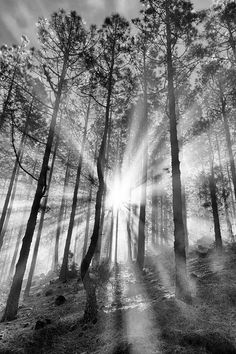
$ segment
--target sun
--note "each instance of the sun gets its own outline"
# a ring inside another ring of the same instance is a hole
[[[129,200],[129,191],[126,185],[124,184],[120,178],[116,177],[114,180],[114,181],[109,187],[109,193],[107,199],[107,203],[108,207],[112,207],[115,209],[121,209]]]

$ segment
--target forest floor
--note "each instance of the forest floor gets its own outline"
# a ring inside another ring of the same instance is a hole
[[[97,323],[85,324],[81,321],[85,304],[85,294],[82,284],[75,279],[65,283],[61,283],[56,279],[35,285],[29,298],[21,302],[17,320],[0,324],[0,353],[24,353],[33,354],[39,353],[60,354],[65,353],[92,354],[120,354],[131,353],[136,354],[171,353],[213,353],[217,354],[236,353],[236,249],[228,246],[222,255],[216,257],[214,252],[203,253],[191,252],[189,260],[189,269],[193,298],[193,304],[187,304],[174,298],[173,261],[173,253],[167,250],[161,254],[147,258],[144,271],[141,275],[133,265],[120,265],[114,268],[110,279],[105,286],[98,288],[98,296],[99,310]],[[65,297],[65,301],[54,303],[60,294]]]

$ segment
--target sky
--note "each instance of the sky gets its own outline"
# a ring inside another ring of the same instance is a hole
[[[137,16],[139,11],[139,0],[0,0],[0,45],[4,43],[10,44],[19,43],[22,34],[26,35],[34,46],[37,42],[37,34],[35,25],[39,17],[49,17],[52,12],[62,8],[66,10],[75,10],[84,18],[87,23],[102,23],[104,18],[113,12],[118,12],[127,18],[132,18]],[[196,9],[205,8],[211,6],[211,0],[192,0]]]

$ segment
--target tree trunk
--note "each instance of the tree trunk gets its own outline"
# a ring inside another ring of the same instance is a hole
[[[142,181],[141,192],[141,197],[140,212],[139,216],[138,233],[138,244],[137,259],[137,263],[140,270],[142,270],[144,265],[145,249],[145,232],[146,212],[146,182],[147,170],[146,165],[147,167],[146,161],[143,160],[143,167],[142,165],[143,171],[143,177],[146,179]]]
[[[58,267],[58,263],[59,255],[58,256],[59,250],[59,243],[62,227],[63,218],[65,210],[66,202],[66,193],[68,185],[69,179],[69,167],[70,153],[69,151],[67,159],[65,176],[63,189],[62,198],[60,206],[60,208],[58,216],[57,227],[55,241],[54,251],[52,268],[55,272],[56,271]]]
[[[67,281],[68,265],[68,258],[70,246],[73,230],[74,224],[74,220],[76,212],[77,203],[79,186],[83,159],[83,156],[86,140],[88,123],[90,111],[91,97],[89,97],[89,100],[87,109],[86,118],[82,141],[80,154],[79,158],[79,162],[77,170],[76,181],[73,196],[72,207],[70,217],[68,230],[66,240],[62,264],[60,272],[59,279],[64,282]]]
[[[25,226],[23,223],[24,219],[25,220],[27,212],[26,208],[23,213],[21,225],[17,236],[17,239],[13,255],[11,262],[10,268],[8,276],[9,282],[11,278],[12,277],[16,260],[18,253],[23,230]],[[29,189],[28,187],[28,192],[26,197],[26,201],[28,201],[30,197],[31,191],[32,193],[32,186],[31,177],[29,177],[30,185]],[[33,170],[32,175],[34,175],[37,163],[37,161],[36,160]]]
[[[54,165],[59,142],[59,136],[58,134],[56,141],[53,153],[52,161],[48,180],[47,190],[47,194],[44,198],[42,205],[40,220],[35,243],[34,248],[31,264],[25,289],[24,292],[24,298],[27,298],[29,295],[31,286],[36,264],[38,253],[40,241],[42,233],[43,225],[47,206],[48,198],[49,193],[51,184],[52,177]]]
[[[209,180],[209,185],[211,200],[212,209],[214,224],[215,239],[216,249],[220,251],[221,249],[222,251],[222,241],[221,234],[219,217],[217,201],[216,188],[214,174],[213,164],[211,164],[211,174]]]
[[[132,262],[132,242],[131,225],[131,201],[129,207],[128,209],[127,222],[126,228],[127,226],[127,236],[128,252],[128,262]],[[131,200],[131,196],[130,199]]]
[[[141,199],[138,230],[138,245],[137,264],[140,270],[142,270],[144,265],[145,251],[145,234],[146,212],[146,189],[147,179],[148,157],[148,135],[147,137],[148,129],[148,113],[147,90],[147,84],[146,61],[146,48],[144,48],[143,53],[143,101],[144,108],[143,113],[143,120],[141,128],[142,130],[142,148],[143,146],[142,160],[141,165],[142,163],[142,174]]]
[[[106,186],[105,184],[103,198],[102,202],[101,217],[99,233],[99,235],[96,250],[94,255],[93,264],[96,265],[94,266],[99,265],[101,255],[102,239],[103,228],[104,222],[105,212],[105,208],[106,190]]]
[[[88,203],[87,210],[86,225],[85,232],[84,243],[83,247],[82,260],[85,256],[87,251],[88,240],[89,234],[89,226],[91,214],[91,209],[92,191],[92,184],[91,184],[89,192]]]
[[[0,249],[1,249],[6,232],[8,228],[8,225],[11,214],[16,192],[17,188],[17,184],[19,175],[19,166],[18,164],[17,168],[14,181],[13,187],[11,191],[10,201],[6,214],[3,226],[1,233],[0,245]],[[9,189],[10,189],[9,187],[8,191],[9,193]]]
[[[86,306],[84,316],[84,321],[89,321],[96,317],[97,313],[96,288],[91,279],[89,273],[89,268],[96,249],[98,240],[99,234],[101,215],[101,208],[105,185],[104,181],[105,161],[106,150],[108,133],[109,129],[109,124],[110,106],[112,90],[112,83],[114,60],[113,56],[108,83],[108,91],[106,105],[105,124],[102,141],[99,151],[97,162],[97,170],[99,183],[96,197],[95,208],[95,215],[93,232],[91,237],[90,244],[88,248],[87,252],[81,263],[81,276],[84,286],[86,293]]]
[[[119,218],[119,209],[117,209],[116,214],[116,227],[115,242],[115,257],[114,262],[115,260],[115,265],[117,265],[118,261],[118,234]]]
[[[232,229],[228,208],[228,204],[226,191],[224,186],[223,184],[222,198],[223,196],[225,215],[226,221],[228,233],[230,238],[232,242],[234,241],[234,237]],[[221,156],[219,144],[218,138],[216,134],[215,135],[216,140],[217,148],[219,163],[220,171],[222,183],[224,183],[224,177],[223,173]],[[230,184],[230,181],[229,182]]]
[[[227,174],[229,182],[230,193],[231,197],[231,203],[232,207],[233,215],[232,215],[234,219],[236,219],[236,215],[235,202],[234,195],[232,187],[231,178],[229,170],[229,167],[227,163]]]
[[[62,93],[62,89],[66,73],[67,60],[65,59],[58,87],[58,91],[57,93],[50,126],[45,150],[41,169],[34,198],[29,217],[24,237],[23,238],[22,245],[13,280],[8,297],[6,307],[1,321],[9,321],[14,319],[17,314],[20,295],[23,279],[30,250],[30,248],[35,228],[37,219],[37,215],[40,207],[40,203],[43,196],[45,192],[47,179],[48,165],[52,147],[57,117],[58,112]]]
[[[21,139],[19,148],[18,150],[18,159],[15,160],[15,162],[8,189],[3,208],[0,221],[0,249],[1,249],[3,242],[5,232],[4,229],[6,230],[6,225],[4,225],[5,221],[6,221],[6,217],[10,218],[10,212],[7,213],[8,208],[9,204],[10,198],[12,194],[14,183],[16,184],[17,182],[19,171],[19,165],[18,160],[19,159],[20,162],[22,160],[23,150],[24,146],[29,123],[32,110],[33,102],[34,99],[32,99],[28,114],[27,113],[26,123],[25,121],[24,131]],[[12,200],[14,199],[13,197]]]
[[[188,254],[189,244],[188,230],[187,223],[187,216],[186,199],[185,185],[186,184],[182,183],[182,206],[183,220],[185,236],[185,243],[186,255]]]
[[[227,115],[225,110],[226,102],[225,102],[222,97],[221,101],[222,105],[222,115],[223,119],[227,145],[229,157],[230,166],[232,177],[233,184],[234,190],[235,200],[236,198],[236,172],[234,159],[232,147],[230,132],[228,120]]]
[[[231,242],[235,242],[234,236],[233,233],[232,226],[231,222],[228,208],[228,204],[226,195],[225,191],[226,192],[224,188],[223,192],[223,196],[224,204],[225,215],[227,227],[229,237],[231,241]]]
[[[15,65],[13,72],[13,73],[10,84],[7,95],[6,99],[3,104],[3,109],[1,114],[0,125],[0,131],[4,123],[6,117],[7,109],[12,95],[13,85],[14,87],[16,73],[17,65]]]
[[[113,239],[114,223],[114,211],[112,207],[111,214],[111,221],[110,236],[109,251],[109,262],[110,266],[112,262],[112,253],[113,243]]]
[[[175,95],[173,79],[174,75],[173,72],[171,31],[169,7],[169,1],[166,0],[166,17],[167,61],[168,87],[168,98],[170,129],[171,160],[172,170],[172,179],[173,201],[174,232],[174,246],[175,258],[176,280],[176,297],[185,301],[190,302],[191,300],[191,296],[187,273],[186,260],[185,237],[182,208],[182,197],[180,172],[179,149],[177,133],[177,126],[175,106]]]
[[[99,264],[101,255],[102,237],[104,221],[105,213],[105,204],[107,193],[106,182],[106,178],[107,170],[105,166],[104,176],[105,174],[105,183],[103,199],[102,204],[102,209],[100,225],[99,236],[97,246],[94,257],[94,264],[97,265]],[[112,121],[112,110],[110,110],[109,119],[108,133],[106,151],[106,157],[107,165],[109,160],[110,145]],[[119,151],[118,149],[117,147],[117,151]]]
[[[186,202],[185,183],[184,178],[182,178],[181,181],[182,201],[182,211],[184,228],[185,236],[185,244],[186,256],[188,255],[189,243],[188,235],[187,218],[187,209]],[[185,163],[184,162],[184,144],[183,133],[182,131],[180,132],[181,136],[179,144],[180,164],[180,170],[181,168],[181,164]],[[177,96],[176,101],[176,109],[177,123],[180,118],[179,101]]]
[[[152,179],[152,194],[151,199],[152,203],[151,216],[151,221],[152,239],[152,245],[155,246],[156,246],[157,230],[157,203],[156,186],[156,180],[153,172]]]

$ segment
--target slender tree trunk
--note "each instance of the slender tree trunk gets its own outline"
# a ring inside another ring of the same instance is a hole
[[[97,245],[95,253],[93,260],[93,265],[99,265],[101,255],[102,239],[103,228],[104,222],[105,212],[105,208],[106,190],[106,186],[105,184],[104,189],[103,199],[102,201],[101,218],[100,224],[99,235]]]
[[[141,270],[142,270],[144,265],[145,249],[145,232],[146,212],[146,180],[145,176],[144,176],[145,180],[144,182],[144,179],[142,184],[141,191],[141,197],[140,212],[139,216],[138,233],[138,246],[137,259],[137,263],[140,269]],[[146,165],[146,161],[143,160],[143,171],[143,175],[145,175],[147,171],[145,166],[144,165]]]
[[[214,225],[215,239],[216,249],[219,251],[223,250],[222,249],[222,242],[220,224],[218,208],[217,199],[216,185],[214,173],[214,153],[211,138],[210,132],[208,132],[209,145],[210,149],[210,163],[211,173],[209,179],[209,186],[211,201],[213,217]]]
[[[11,191],[10,201],[8,207],[6,214],[5,219],[2,230],[1,234],[0,249],[1,249],[6,232],[8,228],[8,225],[12,211],[12,209],[14,201],[17,188],[17,184],[19,175],[19,166],[18,164],[15,176],[15,178],[12,190]]]
[[[10,280],[13,274],[15,264],[19,249],[21,239],[23,231],[25,226],[23,222],[26,219],[27,211],[26,207],[23,213],[21,225],[17,236],[17,239],[13,255],[11,262],[8,278],[10,282]],[[28,201],[30,197],[32,190],[33,185],[31,181],[31,177],[29,177],[30,187],[29,185],[28,192],[26,197],[26,201]],[[34,166],[33,170],[32,175],[34,175],[37,163],[37,161],[36,160]]]
[[[225,110],[226,104],[222,97],[221,101],[222,107],[222,115],[223,119],[227,145],[229,157],[230,166],[232,177],[233,184],[234,190],[234,194],[236,200],[236,172],[234,159],[232,147],[230,132],[228,118]]]
[[[7,95],[6,99],[3,104],[3,107],[0,120],[0,131],[2,127],[6,118],[8,106],[9,105],[12,94],[13,88],[14,86],[16,73],[17,65],[15,65],[13,72],[13,73],[10,84]]]
[[[152,245],[154,246],[156,245],[157,221],[157,201],[156,190],[156,186],[154,174],[153,172],[152,179],[152,194],[151,199],[152,203],[151,216],[151,220],[152,238]]]
[[[174,229],[174,246],[175,258],[176,280],[176,297],[185,301],[190,302],[191,300],[191,296],[187,273],[186,261],[185,236],[182,208],[182,198],[180,170],[179,151],[177,132],[177,126],[175,106],[175,95],[173,79],[174,75],[173,72],[171,31],[169,7],[169,1],[166,0],[166,17],[167,61],[168,87],[168,97],[170,129],[171,156],[172,174],[173,205]]]
[[[70,157],[70,153],[69,151],[67,159],[65,176],[63,189],[62,198],[60,206],[60,208],[58,216],[57,227],[55,241],[54,251],[52,268],[55,272],[56,271],[58,267],[59,253],[59,242],[61,234],[62,228],[63,217],[64,215],[66,204],[66,193],[68,185],[69,179],[69,165]]]
[[[236,219],[236,215],[235,202],[234,195],[232,187],[231,178],[229,170],[229,167],[227,163],[227,174],[229,182],[230,193],[231,197],[231,202],[233,214],[234,219]]]
[[[83,247],[82,260],[85,256],[87,251],[88,240],[89,234],[89,226],[91,214],[91,209],[92,191],[92,183],[90,186],[88,202],[87,210],[86,225],[85,232],[84,243]]]
[[[182,211],[184,228],[185,236],[185,242],[186,256],[188,255],[189,243],[188,235],[187,218],[187,210],[186,201],[185,182],[183,176],[181,179],[182,204]],[[183,163],[184,157],[184,151],[183,134],[181,130],[181,138],[179,144],[180,165],[180,169],[181,167],[181,163]],[[176,107],[177,123],[180,117],[179,103],[178,96],[176,99]]]
[[[223,184],[223,189],[222,193],[224,204],[225,215],[227,227],[228,233],[231,240],[232,241],[234,241],[233,230],[232,232],[232,227],[229,214],[228,207],[227,194],[224,186]],[[216,140],[217,148],[219,163],[220,171],[222,183],[224,183],[224,177],[223,173],[221,156],[219,144],[218,138],[216,134],[215,135]],[[229,182],[230,184],[230,181]]]
[[[145,251],[145,235],[146,213],[146,191],[147,179],[148,157],[148,135],[147,137],[148,129],[148,113],[147,90],[147,84],[146,61],[146,49],[144,49],[143,54],[143,67],[144,71],[143,76],[143,83],[144,87],[143,96],[143,102],[144,108],[143,115],[142,130],[143,134],[142,138],[143,142],[142,165],[142,176],[141,197],[140,212],[139,216],[138,237],[138,245],[137,264],[140,270],[142,270],[144,265]]]
[[[106,103],[105,124],[101,145],[99,151],[97,162],[97,169],[99,184],[97,193],[96,197],[95,208],[95,215],[93,232],[91,238],[90,244],[86,254],[82,261],[81,266],[81,276],[84,286],[86,293],[86,304],[84,316],[84,321],[89,321],[97,316],[96,286],[92,281],[89,274],[89,268],[96,249],[98,240],[99,234],[101,215],[101,208],[105,185],[104,181],[105,161],[106,150],[109,127],[109,122],[110,108],[112,89],[112,84],[114,61],[114,51],[113,56],[108,83],[107,99]]]
[[[131,262],[132,260],[132,243],[131,226],[131,203],[130,203],[128,211],[127,220],[127,226],[126,224],[127,230],[127,236],[128,252],[128,262]],[[131,198],[130,199],[131,201]]]
[[[79,162],[77,170],[76,180],[73,197],[72,206],[70,217],[68,230],[66,240],[62,264],[60,272],[59,279],[64,282],[67,280],[68,266],[68,258],[70,246],[73,230],[77,204],[79,186],[83,159],[83,155],[86,141],[87,132],[89,116],[90,112],[91,98],[90,96],[89,99],[87,110],[85,125],[84,129],[82,142],[80,154],[79,158]]]
[[[1,321],[9,321],[14,319],[17,314],[20,295],[23,279],[30,250],[30,248],[35,228],[37,219],[37,215],[40,207],[40,203],[43,196],[45,192],[47,179],[48,165],[52,147],[56,123],[65,76],[66,75],[67,63],[66,56],[65,58],[62,73],[60,79],[51,121],[45,150],[41,169],[33,202],[24,237],[23,238],[22,245],[13,280],[8,297],[6,307]]]
[[[133,259],[137,261],[137,241],[138,229],[136,227],[136,223],[135,221],[139,219],[139,213],[138,215],[139,209],[137,205],[134,205],[133,208],[133,214],[134,216],[132,222],[132,230],[134,230],[134,234],[133,251]]]
[[[185,236],[185,243],[186,255],[188,254],[189,244],[188,230],[187,221],[187,215],[186,198],[185,185],[186,184],[182,183],[182,195],[183,211],[182,210],[183,216],[183,220]]]
[[[59,142],[59,134],[56,139],[55,147],[54,148],[52,160],[48,181],[47,190],[47,194],[44,198],[43,200],[41,214],[35,243],[34,248],[31,264],[26,285],[24,292],[24,298],[27,298],[29,295],[33,277],[35,269],[38,253],[40,241],[42,233],[43,226],[47,205],[49,192],[50,190],[51,183],[55,160]]]
[[[97,245],[94,257],[94,264],[99,264],[101,255],[102,237],[104,221],[105,213],[105,204],[107,192],[106,184],[106,180],[107,170],[105,166],[104,176],[105,174],[105,182],[104,193],[102,203],[102,208],[100,225],[99,236]],[[109,162],[110,142],[111,137],[112,119],[112,110],[110,110],[109,121],[108,134],[106,152],[106,159],[107,163]],[[117,147],[117,151],[119,151],[118,149]]]
[[[10,182],[5,200],[1,216],[0,223],[0,249],[1,249],[3,242],[5,232],[4,231],[4,227],[5,229],[6,231],[6,225],[4,226],[5,220],[6,222],[6,217],[10,218],[10,212],[7,213],[8,208],[13,189],[14,183],[16,184],[17,182],[19,171],[19,166],[18,159],[16,159],[12,173],[11,177]],[[26,121],[25,123],[24,132],[21,139],[20,144],[18,151],[18,156],[20,162],[22,160],[23,150],[24,146],[30,118],[32,110],[33,102],[34,99],[32,99],[28,114],[27,115]],[[13,200],[15,198],[12,198],[12,202]]]
[[[111,216],[111,225],[110,236],[109,251],[109,263],[111,266],[112,260],[112,255],[113,239],[114,223],[114,211],[112,207]]]
[[[219,215],[217,201],[216,188],[214,174],[213,164],[211,164],[211,174],[209,180],[209,187],[210,191],[211,201],[213,216],[214,224],[215,238],[216,248],[217,250],[221,250],[222,248],[222,242],[220,226]]]
[[[226,222],[227,226],[228,234],[231,240],[231,242],[235,242],[232,228],[232,226],[229,213],[228,206],[227,198],[225,189],[224,188],[223,193],[224,206]]]
[[[117,265],[118,261],[118,234],[119,218],[119,209],[117,209],[116,214],[116,227],[115,242],[115,265]]]

